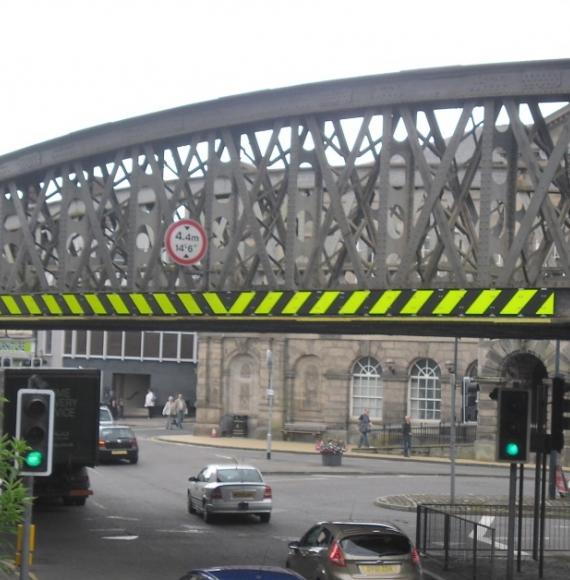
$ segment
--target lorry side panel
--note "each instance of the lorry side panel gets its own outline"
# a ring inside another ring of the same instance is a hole
[[[13,368],[15,369],[3,369],[0,375],[0,389],[6,399],[3,410],[3,432],[13,436],[15,432],[15,402],[17,398],[17,391],[22,388],[46,388],[53,389],[55,393],[54,458],[53,465],[82,466],[94,466],[97,461],[97,453],[101,374],[98,369]]]

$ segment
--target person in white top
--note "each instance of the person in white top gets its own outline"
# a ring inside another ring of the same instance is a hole
[[[144,407],[147,408],[148,416],[149,420],[151,418],[152,412],[153,409],[156,403],[156,397],[151,388],[149,387],[145,397]]]

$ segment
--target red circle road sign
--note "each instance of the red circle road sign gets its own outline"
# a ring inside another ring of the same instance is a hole
[[[164,239],[165,248],[171,259],[178,264],[188,266],[196,263],[202,259],[207,249],[207,239],[205,231],[201,224],[194,220],[190,219],[182,219],[173,223],[167,228]]]

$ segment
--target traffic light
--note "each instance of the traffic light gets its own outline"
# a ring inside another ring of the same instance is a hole
[[[566,393],[570,393],[570,385],[566,384],[565,380],[559,377],[555,377],[552,382],[552,401],[551,424],[551,433],[552,449],[561,452],[564,446],[564,430],[570,430],[570,416],[565,416],[566,413],[570,414],[570,400],[565,398]]]
[[[496,459],[500,461],[515,463],[522,463],[527,461],[530,447],[530,394],[528,390],[500,388],[498,396],[498,419]]]
[[[54,404],[55,396],[53,390],[43,389],[19,389],[17,396],[16,421],[16,438],[24,441],[29,446],[23,458],[23,464],[20,475],[41,476],[47,476],[51,474],[52,469],[54,414]]]

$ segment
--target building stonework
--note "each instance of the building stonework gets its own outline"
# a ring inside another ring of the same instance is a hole
[[[462,380],[464,376],[475,376],[480,388],[477,404],[477,439],[474,446],[474,457],[493,460],[495,451],[496,415],[497,403],[488,396],[498,386],[505,386],[517,381],[531,388],[538,372],[541,378],[553,377],[557,370],[564,375],[570,368],[570,358],[565,347],[557,354],[554,342],[542,341],[461,339],[457,341],[457,375],[454,374],[455,339],[444,337],[403,337],[387,336],[213,334],[201,333],[198,356],[196,433],[209,434],[218,429],[223,415],[247,416],[248,436],[262,438],[267,434],[269,409],[268,390],[270,383],[274,394],[272,404],[272,438],[280,438],[284,424],[326,425],[326,434],[353,443],[358,441],[357,418],[354,408],[353,376],[355,362],[372,358],[379,363],[382,385],[382,417],[371,416],[376,427],[399,425],[406,414],[410,414],[410,373],[416,361],[428,359],[437,365],[441,395],[438,420],[414,420],[423,423],[449,423],[452,416],[452,389],[455,384],[456,420],[462,421]],[[267,360],[271,350],[271,366]]]

